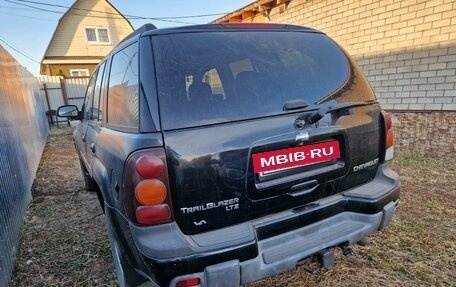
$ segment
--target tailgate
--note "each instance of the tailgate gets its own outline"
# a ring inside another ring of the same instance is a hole
[[[185,234],[192,234],[226,226],[309,203],[321,198],[343,191],[335,182],[341,181],[348,176],[341,186],[348,189],[351,180],[358,178],[357,174],[352,179],[351,162],[364,162],[379,156],[379,142],[378,105],[369,107],[357,107],[357,113],[342,117],[331,125],[324,123],[333,121],[329,115],[322,120],[320,127],[304,131],[295,129],[293,124],[298,115],[294,114],[227,124],[164,132],[164,140],[166,148],[175,219]],[[254,172],[254,156],[270,152],[279,152],[296,149],[301,149],[309,156],[320,151],[321,159],[315,162],[301,163],[290,168],[274,169],[270,171]],[[328,149],[322,149],[329,144],[333,146],[333,154],[337,145],[339,154],[334,158],[322,156],[330,153]],[[369,139],[363,145],[359,139]],[[370,180],[363,174],[362,181]]]

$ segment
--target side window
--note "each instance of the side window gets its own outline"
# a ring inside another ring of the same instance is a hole
[[[93,96],[96,78],[98,70],[95,70],[90,80],[87,88],[86,93],[84,104],[84,119],[86,120],[90,119],[90,112],[92,105]]]
[[[106,62],[104,62],[99,66],[97,78],[95,83],[93,101],[93,105],[91,109],[90,110],[89,120],[97,121],[101,121],[102,117],[102,110],[100,106],[102,87],[102,81],[104,73],[105,66]]]
[[[138,127],[139,123],[138,107],[139,103],[138,53],[138,43],[134,43],[115,54],[112,59],[111,68],[109,78],[108,103],[108,115],[107,120],[109,124],[118,125],[126,127]]]

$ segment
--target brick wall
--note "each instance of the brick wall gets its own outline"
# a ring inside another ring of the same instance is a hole
[[[393,121],[393,125],[395,128],[395,149],[401,151],[413,152],[422,154],[452,157],[456,157],[456,113],[452,112],[446,112],[428,111],[426,112],[400,112],[392,113]]]
[[[308,26],[321,30],[335,40],[355,58],[369,79],[379,100],[385,109],[404,110],[456,110],[456,0],[421,1],[417,0],[345,0],[326,0],[320,1],[292,0],[285,8],[280,6],[272,9],[269,15],[271,22],[295,24]]]
[[[375,91],[378,98],[384,108],[392,110],[456,110],[456,92],[455,87],[456,77],[455,73],[456,69],[456,47],[440,47],[440,48],[412,51],[397,54],[389,53],[388,55],[371,58],[365,58],[358,61],[368,78]]]

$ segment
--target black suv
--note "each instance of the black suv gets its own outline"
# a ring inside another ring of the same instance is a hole
[[[317,254],[324,266],[330,266],[334,259],[333,248],[346,247],[389,225],[398,202],[400,185],[398,175],[389,168],[387,162],[393,155],[393,132],[390,116],[382,111],[369,84],[357,65],[343,50],[323,33],[306,27],[272,24],[216,24],[157,30],[149,24],[139,29],[120,43],[98,66],[91,78],[82,111],[73,106],[62,106],[57,114],[82,120],[73,134],[87,189],[97,191],[105,213],[115,266],[120,285],[201,286],[236,286],[290,270],[301,260]]]

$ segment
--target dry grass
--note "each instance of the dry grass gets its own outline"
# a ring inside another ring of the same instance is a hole
[[[337,265],[313,275],[306,271],[309,266],[305,264],[290,272],[247,285],[251,287],[270,286],[441,286],[456,286],[456,158],[433,158],[407,154],[398,154],[393,163],[394,169],[401,175],[402,183],[401,203],[392,224],[384,231],[379,232],[370,238],[370,244],[364,247],[353,246],[356,256],[346,258],[340,252],[336,253]],[[34,198],[28,212],[13,281],[13,286],[115,286],[115,279],[102,215],[95,194],[84,191],[77,158],[71,138],[71,129],[53,129],[35,181],[33,192]]]

